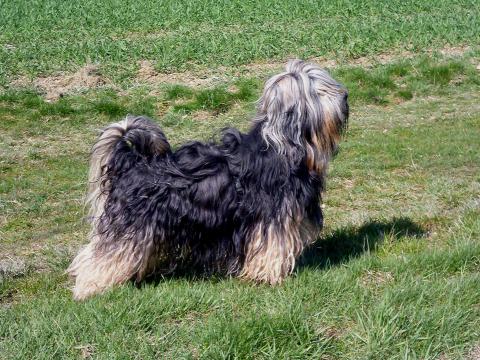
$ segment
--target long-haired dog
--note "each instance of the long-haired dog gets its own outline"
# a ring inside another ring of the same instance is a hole
[[[266,82],[250,131],[246,134],[233,129],[225,130],[219,143],[190,142],[173,151],[161,129],[148,118],[131,116],[106,128],[92,150],[88,201],[92,223],[90,242],[75,258],[67,271],[77,280],[73,291],[75,299],[82,299],[128,280],[140,281],[150,274],[169,272],[178,265],[201,266],[204,270],[219,271],[257,282],[277,284],[293,271],[297,259],[305,247],[313,241],[324,223],[320,204],[328,162],[334,153],[348,119],[347,91],[324,70],[315,65],[295,60],[288,63],[286,71],[272,77]]]

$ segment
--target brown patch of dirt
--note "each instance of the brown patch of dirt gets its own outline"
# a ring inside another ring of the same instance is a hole
[[[347,179],[345,180],[344,181],[344,185],[346,189],[350,189],[354,188],[355,184],[355,180],[351,179]]]
[[[143,60],[138,63],[139,69],[137,74],[137,78],[140,83],[145,83],[157,85],[168,84],[185,84],[194,87],[206,86],[210,85],[217,80],[225,80],[222,78],[205,72],[198,74],[191,71],[167,73],[160,73],[155,70],[152,62],[148,60]]]
[[[21,76],[11,81],[11,86],[12,86],[16,88],[20,88],[32,86],[32,82],[28,77],[24,76]]]
[[[19,87],[23,87],[31,85],[41,90],[45,94],[44,96],[47,101],[55,101],[64,95],[75,91],[91,89],[103,86],[109,83],[102,75],[98,65],[87,64],[72,74],[61,73],[49,76],[37,78],[31,81],[24,77],[22,77],[12,82],[12,85]]]
[[[195,70],[182,72],[164,73],[157,72],[154,68],[152,61],[144,60],[138,63],[139,67],[137,78],[140,83],[146,83],[154,85],[175,84],[184,84],[193,87],[207,87],[242,76],[256,76],[268,74],[276,71],[280,71],[285,65],[287,61],[277,62],[254,63],[245,65],[240,65],[234,68],[230,67],[221,66],[214,70],[197,69]],[[315,62],[324,67],[333,67],[336,63],[332,60],[325,60],[311,59]]]
[[[205,110],[199,110],[192,113],[191,116],[194,119],[192,120],[201,121],[205,121],[215,116],[210,112]]]
[[[153,78],[157,76],[158,74],[154,68],[152,62],[147,60],[143,60],[138,63],[139,67],[138,74],[138,78],[142,80],[149,81]]]
[[[273,62],[267,62],[253,63],[239,66],[235,73],[238,75],[244,75],[255,76],[253,75],[263,74],[271,72],[278,71],[284,68],[288,60],[283,61]]]
[[[480,345],[476,345],[470,350],[466,358],[466,359],[471,360],[480,360]]]
[[[230,85],[227,89],[228,92],[232,93],[236,93],[240,90],[239,89],[236,85],[232,84],[233,85]]]
[[[409,51],[405,51],[390,53],[385,53],[374,56],[362,57],[354,59],[345,63],[345,65],[350,65],[366,67],[370,67],[377,64],[386,64],[397,61],[401,59],[409,59],[419,54]],[[438,52],[444,56],[449,57],[456,57],[461,56],[471,49],[471,47],[464,45],[466,46],[458,46],[454,47],[448,46],[444,47],[441,49],[429,49],[424,52],[431,55],[436,52]]]
[[[394,279],[392,273],[372,270],[368,270],[361,278],[360,281],[362,285],[366,287],[375,286],[380,286],[388,283],[393,281]]]
[[[343,331],[335,327],[329,327],[323,331],[323,334],[326,338],[333,339],[337,340],[341,338],[343,334]]]
[[[56,100],[65,94],[74,91],[99,87],[107,84],[107,82],[100,72],[98,66],[94,65],[88,64],[73,74],[69,75],[62,74],[53,76],[35,79],[34,84],[46,93],[45,98],[48,100]]]
[[[83,345],[75,346],[75,350],[76,349],[80,351],[80,358],[83,359],[90,359],[94,353],[95,352],[95,348],[93,345],[87,344],[88,345]]]
[[[346,62],[345,65],[357,66],[366,67],[371,67],[377,64],[387,64],[401,58],[402,59],[410,58],[414,56],[414,54],[408,51],[402,51],[404,52],[392,54],[388,53],[380,54],[375,56],[361,57]]]
[[[352,325],[351,323],[347,322],[345,323],[344,323],[342,327],[334,326],[321,327],[316,329],[315,333],[318,338],[321,338],[335,341],[339,340],[347,334]]]
[[[440,52],[443,55],[452,57],[461,56],[466,52],[472,49],[471,48],[471,47],[467,45],[464,45],[460,46],[447,46],[441,49]]]

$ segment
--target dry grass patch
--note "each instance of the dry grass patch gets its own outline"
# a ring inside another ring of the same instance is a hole
[[[99,65],[87,64],[71,74],[65,73],[59,73],[54,75],[36,78],[32,81],[25,77],[18,78],[12,82],[13,87],[21,88],[30,87],[32,86],[40,90],[44,95],[45,100],[50,101],[55,101],[64,96],[70,94],[80,91],[95,89],[109,85],[111,85],[111,82],[101,74],[100,67]]]

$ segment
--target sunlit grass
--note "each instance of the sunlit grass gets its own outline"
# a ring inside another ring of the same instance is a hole
[[[134,80],[139,60],[151,60],[159,71],[186,70],[194,64],[202,67],[233,66],[259,61],[283,60],[287,57],[311,58],[316,57],[343,59],[377,54],[381,52],[423,51],[450,45],[472,45],[480,43],[479,7],[469,0],[453,1],[373,1],[272,1],[250,2],[234,0],[224,2],[155,0],[131,2],[127,5],[121,0],[104,1],[100,7],[97,1],[65,2],[43,0],[38,2],[16,1],[3,2],[0,8],[1,29],[0,36],[0,83],[4,86],[10,78],[25,74],[34,76],[55,71],[75,70],[86,63],[100,63],[103,74],[117,82]]]
[[[480,42],[479,9],[472,1],[295,1],[273,2],[141,1],[63,2],[44,0],[37,2],[12,1],[0,3],[0,359],[98,358],[237,359],[466,359],[471,348],[480,345],[480,242],[480,136],[478,51],[473,47]],[[74,254],[87,239],[88,227],[84,220],[83,198],[86,188],[89,152],[100,128],[131,113],[150,116],[161,126],[174,148],[190,140],[213,140],[228,125],[247,130],[268,70],[235,73],[237,64],[283,60],[290,57],[336,59],[340,65],[328,70],[349,89],[351,112],[350,127],[330,168],[323,204],[326,225],[318,241],[303,254],[293,276],[277,287],[250,284],[236,279],[180,273],[142,283],[137,287],[130,283],[82,303],[71,301],[70,281],[64,273]],[[73,71],[87,63],[97,63],[110,86],[66,94],[56,101],[46,101],[41,92],[8,83],[22,74],[33,78],[56,71]],[[214,68],[236,75],[207,85],[135,83],[140,60],[150,60],[159,72]],[[405,50],[418,55],[371,66],[345,65],[346,60],[388,52],[402,54]],[[446,46],[471,46],[473,50],[454,57],[428,51]]]

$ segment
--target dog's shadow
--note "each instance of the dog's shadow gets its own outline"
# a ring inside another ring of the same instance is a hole
[[[345,263],[367,251],[374,251],[384,240],[387,236],[391,241],[398,241],[405,236],[416,237],[424,237],[427,232],[420,225],[405,217],[400,217],[385,221],[371,220],[359,226],[349,225],[335,230],[319,239],[309,247],[305,251],[299,261],[297,272],[309,268],[321,269]],[[167,279],[186,279],[192,281],[206,280],[212,282],[220,282],[225,279],[225,276],[217,272],[206,271],[196,266],[182,266],[168,274],[153,274],[137,285],[150,284],[157,285]]]
[[[350,225],[334,230],[329,234],[324,237],[321,237],[305,251],[299,262],[298,271],[307,268],[314,268],[321,269],[345,263],[367,251],[375,251],[382,242],[387,238],[391,241],[399,241],[404,237],[422,237],[426,236],[427,232],[422,226],[405,217],[400,217],[385,221],[371,220],[359,226]]]

